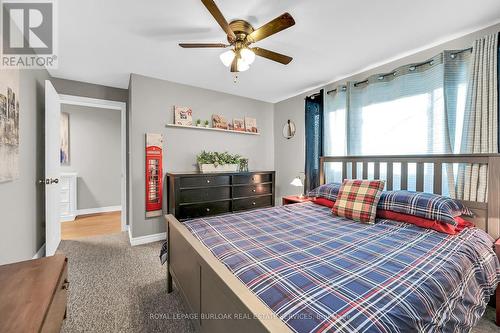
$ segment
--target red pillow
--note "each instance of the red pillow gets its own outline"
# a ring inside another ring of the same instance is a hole
[[[440,232],[452,235],[455,235],[459,233],[465,228],[474,226],[471,222],[467,221],[461,217],[456,217],[454,218],[457,223],[457,227],[450,224],[411,215],[384,210],[377,210],[377,218],[380,218],[393,220],[408,223],[415,225],[419,227],[430,229]]]
[[[334,206],[335,201],[330,200],[325,198],[319,197],[312,199],[312,201],[313,203],[331,208]]]

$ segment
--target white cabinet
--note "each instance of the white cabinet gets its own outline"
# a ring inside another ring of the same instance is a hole
[[[60,180],[60,216],[61,222],[74,221],[76,217],[77,211],[77,173],[71,173],[61,173]]]

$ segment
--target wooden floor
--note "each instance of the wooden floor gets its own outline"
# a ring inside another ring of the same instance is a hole
[[[121,212],[113,212],[109,213],[106,213],[87,215],[77,217],[74,222],[61,222],[61,239],[63,240],[76,239],[84,237],[113,234],[121,232]]]

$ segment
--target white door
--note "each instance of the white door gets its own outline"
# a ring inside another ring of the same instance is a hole
[[[45,181],[46,221],[46,256],[53,256],[61,240],[60,223],[60,188],[59,184],[60,172],[60,104],[59,97],[55,89],[49,80],[45,80]]]

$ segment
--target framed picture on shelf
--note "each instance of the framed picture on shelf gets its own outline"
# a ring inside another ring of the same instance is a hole
[[[245,120],[245,128],[246,132],[257,133],[258,133],[256,118],[245,117],[244,122]]]
[[[192,109],[188,107],[177,106],[174,106],[174,123],[177,125],[188,126],[193,126]]]
[[[242,119],[233,119],[233,123],[234,131],[239,131],[243,132],[245,131],[245,127],[244,120]]]
[[[214,114],[213,116],[212,114],[212,122],[213,128],[216,128],[228,130],[228,124],[226,120],[223,116]]]

